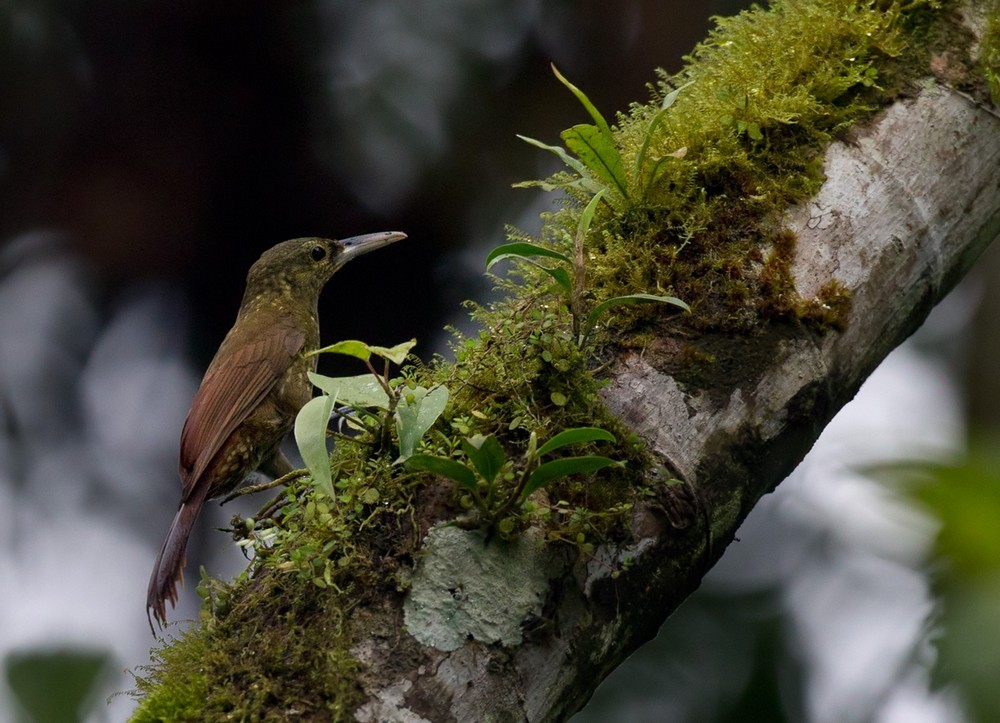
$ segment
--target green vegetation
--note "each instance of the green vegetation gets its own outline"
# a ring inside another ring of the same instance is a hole
[[[157,651],[152,666],[136,676],[142,703],[135,720],[235,719],[347,719],[362,696],[352,646],[360,634],[366,603],[402,595],[426,530],[442,521],[481,527],[509,537],[530,525],[543,530],[547,540],[589,555],[596,543],[628,540],[626,519],[634,504],[674,481],[653,466],[643,445],[600,403],[601,371],[621,348],[672,336],[715,335],[721,343],[703,347],[681,342],[672,359],[688,383],[709,383],[735,338],[745,339],[777,324],[829,333],[846,323],[850,292],[832,279],[814,300],[798,298],[789,268],[796,240],[780,223],[787,205],[808,198],[821,184],[824,146],[902,92],[927,71],[929,50],[921,43],[938,17],[933,1],[860,3],[844,0],[788,0],[722,20],[677,76],[662,75],[649,104],[635,105],[611,126],[581,91],[559,75],[593,119],[563,133],[566,149],[530,141],[557,154],[570,169],[530,185],[566,191],[568,200],[548,215],[539,239],[510,229],[508,242],[495,250],[488,261],[521,260],[497,284],[507,294],[489,307],[469,304],[481,332],[454,342],[455,360],[404,364],[413,342],[386,349],[351,340],[320,351],[355,356],[368,370],[357,377],[312,377],[324,394],[304,408],[295,432],[311,475],[299,477],[252,519],[233,518],[232,534],[251,556],[250,568],[230,584],[204,578],[198,590],[206,601],[200,626]],[[346,404],[355,410],[345,422],[354,434],[338,434],[332,454],[327,455],[326,421],[332,408]],[[416,643],[399,632],[400,659]]]
[[[978,66],[988,84],[992,101],[996,105],[1000,105],[1000,0],[994,0],[988,6],[986,27],[981,45]]]
[[[937,685],[953,685],[971,721],[995,721],[1000,715],[1000,691],[996,684],[996,672],[1000,666],[1000,473],[1000,449],[994,440],[977,440],[967,456],[946,462],[914,462],[885,465],[868,471],[888,482],[928,512],[940,525],[927,563],[933,583],[933,591],[938,603],[932,636],[936,650],[934,674]]]

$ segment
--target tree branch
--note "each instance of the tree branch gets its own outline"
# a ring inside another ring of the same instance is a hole
[[[911,99],[893,104],[847,142],[831,144],[825,156],[826,182],[815,198],[789,211],[786,225],[798,238],[794,261],[795,284],[802,298],[816,298],[833,278],[851,292],[852,303],[845,330],[819,335],[802,326],[778,325],[753,338],[703,338],[693,342],[715,355],[718,372],[709,386],[683,385],[673,377],[668,338],[620,361],[603,396],[608,405],[651,446],[669,472],[687,482],[634,512],[632,524],[635,543],[627,547],[601,546],[589,560],[557,555],[528,536],[516,542],[484,545],[480,533],[449,527],[432,529],[403,608],[381,618],[387,627],[373,632],[355,651],[368,669],[365,688],[370,700],[357,714],[362,721],[562,720],[584,705],[597,682],[657,631],[663,621],[698,584],[712,562],[718,559],[757,500],[773,488],[799,463],[825,426],[887,354],[913,332],[1000,231],[1000,122],[994,112],[943,86],[933,84]],[[390,629],[400,618],[419,645],[407,649],[407,663],[400,666],[399,634]]]

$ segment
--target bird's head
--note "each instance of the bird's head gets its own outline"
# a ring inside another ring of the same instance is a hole
[[[399,232],[380,232],[352,237],[340,240],[310,237],[289,240],[278,244],[264,252],[251,268],[248,275],[245,299],[271,294],[281,297],[315,300],[326,283],[338,270],[351,260],[366,253],[406,238],[406,234]]]

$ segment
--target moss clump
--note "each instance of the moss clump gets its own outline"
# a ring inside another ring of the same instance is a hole
[[[144,697],[132,720],[139,722],[202,720],[349,720],[361,693],[354,676],[358,665],[347,650],[340,605],[318,600],[317,587],[289,585],[287,579],[265,574],[251,583],[244,578],[230,592],[242,600],[226,613],[217,612],[204,616],[202,628],[190,631],[155,651],[152,663],[136,676],[138,690]]]
[[[981,43],[978,64],[980,69],[988,84],[992,100],[995,105],[1000,105],[1000,0],[994,0],[989,6],[985,31]]]
[[[908,81],[928,67],[928,50],[912,40],[931,26],[938,3],[855,2],[850,0],[815,0],[811,2],[773,2],[769,11],[755,9],[717,22],[718,26],[690,56],[688,66],[675,76],[662,75],[649,104],[636,105],[619,119],[616,135],[621,157],[659,164],[655,175],[637,166],[630,171],[625,207],[602,206],[589,240],[588,280],[596,300],[638,291],[675,294],[693,307],[688,324],[698,330],[750,331],[766,319],[808,317],[815,322],[814,301],[798,299],[789,272],[791,238],[782,229],[782,217],[789,205],[813,195],[823,182],[822,159],[826,145],[908,88]],[[549,216],[542,241],[566,249],[579,211],[571,208]],[[661,102],[676,88],[682,88],[673,105],[660,117]],[[572,175],[563,173],[549,180],[548,185],[571,187]]]

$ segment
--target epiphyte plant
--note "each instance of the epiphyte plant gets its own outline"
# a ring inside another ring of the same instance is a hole
[[[579,177],[566,181],[531,181],[515,184],[516,187],[540,187],[546,190],[579,190],[588,195],[596,195],[603,191],[605,200],[615,209],[621,211],[627,204],[645,201],[650,188],[658,181],[670,159],[681,159],[687,154],[687,147],[682,147],[664,155],[654,157],[650,155],[651,142],[665,119],[668,110],[676,101],[680,93],[689,83],[674,89],[664,97],[657,112],[651,116],[646,128],[630,174],[625,171],[628,167],[617,147],[610,125],[586,95],[563,76],[553,64],[552,69],[557,78],[574,94],[593,119],[594,124],[576,124],[560,134],[567,148],[550,145],[526,136],[518,135],[525,142],[556,154]]]
[[[579,347],[584,347],[589,341],[601,315],[615,306],[657,303],[669,304],[690,312],[689,306],[677,297],[642,293],[630,294],[612,297],[596,305],[586,315],[584,309],[586,288],[585,283],[584,242],[598,205],[605,193],[605,189],[600,189],[590,201],[581,214],[573,241],[573,258],[544,245],[527,242],[518,242],[503,244],[494,248],[487,257],[486,264],[487,271],[503,259],[517,259],[526,261],[550,276],[555,282],[555,289],[567,302],[572,318],[574,339]],[[558,261],[559,265],[552,267],[538,263],[534,258],[546,258]]]
[[[594,427],[580,427],[563,430],[538,447],[537,433],[531,432],[522,463],[518,465],[510,459],[496,437],[478,434],[461,440],[461,450],[467,462],[455,459],[423,454],[411,455],[406,464],[412,470],[431,472],[456,481],[466,492],[469,504],[477,510],[482,520],[490,524],[496,524],[501,534],[509,534],[515,526],[513,517],[532,493],[557,479],[571,475],[595,472],[606,467],[624,464],[605,456],[591,455],[564,457],[543,462],[542,458],[566,446],[597,441],[616,442],[616,437],[605,429]]]
[[[420,441],[444,410],[450,394],[443,384],[427,388],[402,379],[389,377],[390,362],[400,366],[417,342],[413,340],[390,347],[376,346],[349,339],[320,349],[313,353],[334,353],[352,356],[364,362],[370,372],[355,376],[331,377],[310,372],[309,379],[323,393],[308,402],[298,414],[295,424],[295,436],[299,451],[318,488],[332,498],[336,499],[326,441],[328,423],[335,405],[342,404],[355,411],[348,421],[349,425],[369,431],[382,449],[388,448],[390,441],[390,425],[394,423],[398,444],[397,465],[413,455]],[[379,372],[372,363],[372,356],[383,359],[383,369]]]

